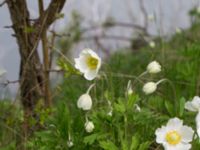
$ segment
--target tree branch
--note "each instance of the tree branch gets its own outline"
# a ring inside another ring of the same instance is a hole
[[[47,29],[57,18],[57,16],[61,11],[64,6],[64,5],[66,1],[67,0],[52,0],[48,7],[43,13],[37,20],[34,26],[37,27],[42,27]]]

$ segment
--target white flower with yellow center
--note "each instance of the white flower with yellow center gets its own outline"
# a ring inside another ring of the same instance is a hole
[[[89,49],[84,49],[80,54],[78,58],[75,58],[75,68],[79,70],[80,72],[84,74],[84,77],[88,80],[93,80],[98,74],[98,72],[101,66],[101,59],[93,50]]]
[[[169,120],[166,126],[162,126],[162,127],[157,129],[155,133],[156,135],[156,142],[163,145],[164,149],[167,150],[188,150],[192,147],[191,146],[190,142],[192,141],[194,132],[192,128],[187,126],[185,126],[183,125],[183,121],[177,118],[173,118]]]
[[[191,101],[187,101],[185,104],[185,109],[189,110],[190,111],[196,112],[200,111],[200,97],[198,96],[194,96],[193,100]]]
[[[153,74],[159,73],[161,70],[161,66],[157,61],[153,61],[149,63],[147,67],[147,72]]]

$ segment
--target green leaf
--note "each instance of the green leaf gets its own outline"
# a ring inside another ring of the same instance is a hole
[[[149,148],[150,142],[147,141],[147,142],[142,143],[139,148],[138,150],[147,150]]]
[[[119,99],[118,103],[114,103],[114,111],[115,109],[118,113],[119,112],[123,114],[126,110],[124,103],[120,100]]]
[[[128,96],[127,109],[131,109],[135,106],[134,105],[139,98],[140,97],[136,94],[133,94]]]
[[[165,102],[165,106],[168,112],[171,116],[174,116],[174,109],[175,105],[174,107],[170,102],[166,100]]]
[[[85,137],[83,142],[86,144],[92,145],[95,141],[96,139],[97,141],[98,134],[92,134],[90,135]]]
[[[101,148],[103,148],[105,150],[118,150],[117,146],[112,142],[110,141],[100,141],[99,143]]]
[[[140,143],[138,136],[136,135],[132,137],[132,142],[131,143],[130,150],[137,150],[138,145],[139,147],[139,141]]]
[[[181,118],[184,112],[185,101],[186,101],[184,97],[182,97],[179,102],[179,115]]]

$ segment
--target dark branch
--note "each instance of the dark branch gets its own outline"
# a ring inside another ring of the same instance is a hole
[[[6,5],[6,0],[4,1],[1,3],[0,2],[0,7],[2,7],[5,3]]]
[[[39,27],[37,26],[42,27],[48,29],[49,26],[57,19],[57,15],[61,12],[62,8],[63,8],[66,1],[67,0],[52,0],[48,7],[38,19],[38,20],[35,24],[36,27]]]

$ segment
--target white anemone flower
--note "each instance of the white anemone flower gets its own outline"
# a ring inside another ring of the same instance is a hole
[[[6,70],[2,69],[0,69],[0,77],[6,73]]]
[[[191,101],[187,101],[185,104],[185,109],[190,110],[188,111],[196,112],[200,111],[200,97],[198,96],[194,96],[193,100]]]
[[[143,92],[147,95],[152,93],[156,91],[157,87],[157,84],[154,82],[147,82],[143,87]]]
[[[86,111],[91,109],[92,105],[92,100],[90,95],[86,93],[86,94],[81,95],[79,99],[78,100],[77,104],[78,108],[82,109]]]
[[[84,74],[84,77],[88,80],[93,80],[98,74],[98,72],[101,66],[101,59],[93,50],[89,49],[83,49],[78,58],[75,58],[75,68],[79,70],[80,72]]]
[[[192,141],[194,132],[192,128],[187,126],[183,125],[183,121],[177,118],[173,118],[169,120],[166,126],[162,126],[162,127],[157,129],[155,133],[156,135],[156,142],[163,145],[164,149],[167,150],[188,150],[192,147],[191,146],[190,142]]]
[[[200,111],[197,115],[195,121],[196,119],[196,127],[198,136],[200,137]]]
[[[161,66],[157,61],[154,61],[150,62],[147,66],[147,72],[153,74],[159,73],[161,70]]]
[[[86,132],[91,133],[94,129],[94,125],[92,121],[86,121],[85,126],[85,128]]]

